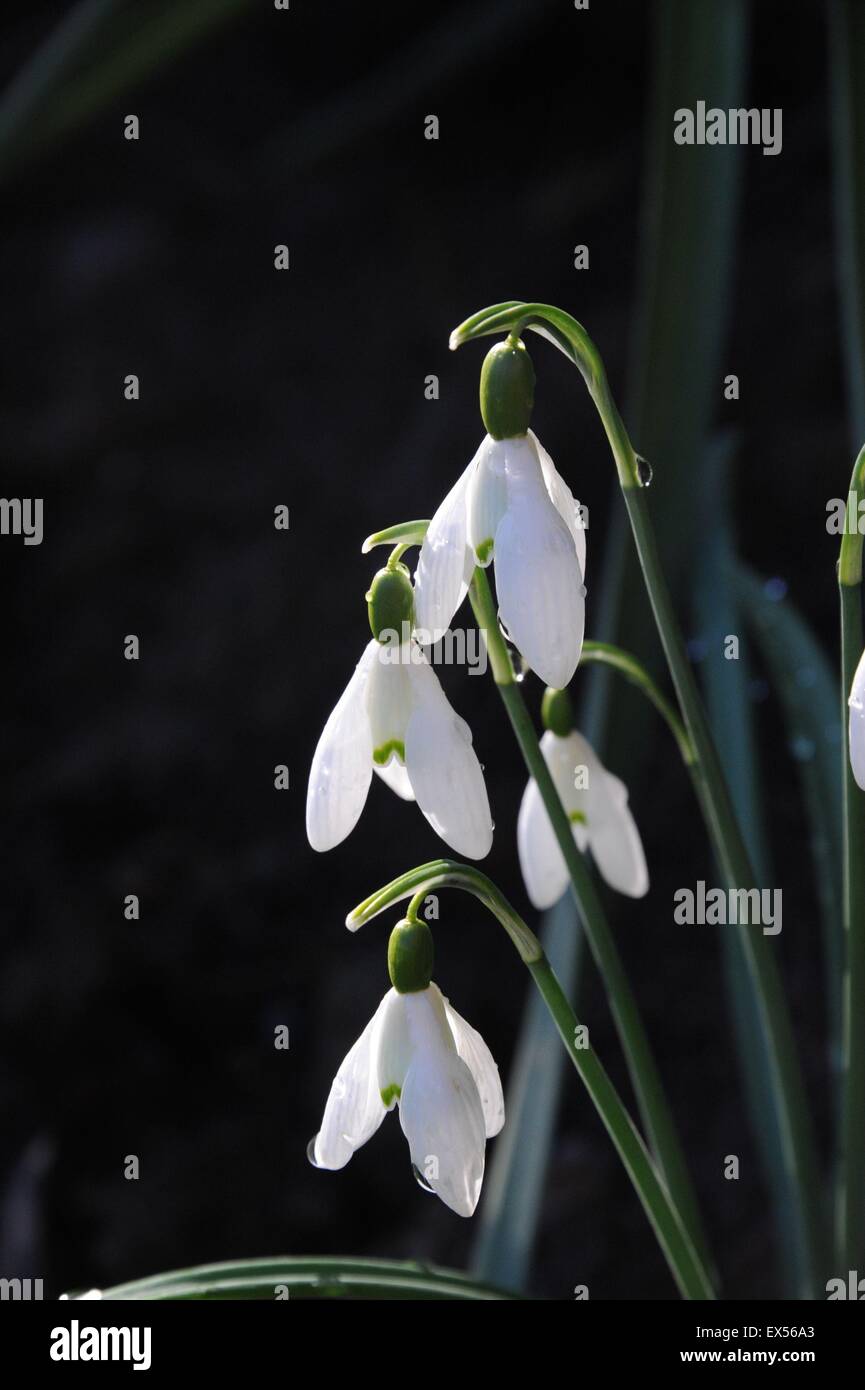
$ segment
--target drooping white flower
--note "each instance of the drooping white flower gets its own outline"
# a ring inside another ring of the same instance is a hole
[[[541,749],[562,803],[572,822],[574,838],[580,851],[590,850],[601,875],[611,887],[630,897],[641,897],[648,891],[649,879],[640,835],[628,806],[628,790],[618,778],[606,770],[588,742],[574,729],[562,737],[548,729],[541,738]],[[544,909],[556,902],[567,889],[568,871],[534,778],[526,786],[518,818],[518,853],[527,893],[535,908]]]
[[[438,639],[447,629],[465,594],[473,565],[487,566],[494,560],[499,614],[508,634],[529,665],[550,686],[565,687],[578,665],[584,633],[586,540],[578,503],[531,429],[524,435],[499,440],[486,435],[477,453],[435,513],[422,544],[415,576],[415,605],[418,628]]]
[[[849,697],[849,745],[851,766],[854,778],[859,787],[865,791],[865,653],[864,651],[855,672]]]
[[[504,1122],[504,1101],[498,1070],[484,1040],[452,1007],[433,982],[424,989],[409,994],[390,990],[341,1065],[330,1090],[320,1130],[310,1148],[316,1165],[333,1171],[345,1166],[354,1152],[376,1132],[386,1113],[399,1103],[401,1126],[409,1144],[411,1161],[420,1178],[459,1216],[472,1216],[479,1198],[484,1170],[486,1139],[498,1133]]]
[[[329,717],[315,751],[309,779],[306,812],[307,837],[314,850],[325,851],[337,846],[353,829],[363,810],[374,770],[399,796],[416,802],[435,831],[453,850],[475,860],[486,856],[492,845],[492,822],[483,773],[472,743],[470,728],[454,711],[421,648],[414,642],[394,646],[370,640],[340,700]]]

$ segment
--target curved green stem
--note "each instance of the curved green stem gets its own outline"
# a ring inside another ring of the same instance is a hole
[[[453,861],[438,860],[409,871],[373,894],[350,913],[346,923],[353,931],[395,903],[441,887],[458,887],[473,894],[488,908],[509,934],[543,998],[570,1057],[624,1165],[657,1238],[682,1296],[689,1299],[704,1301],[714,1299],[713,1285],[684,1223],[678,1207],[610,1079],[588,1042],[588,1030],[580,1025],[536,937],[490,879],[479,870]]]
[[[400,876],[362,902],[347,915],[345,926],[353,932],[395,903],[408,897],[422,900],[425,895],[441,887],[456,887],[472,893],[493,913],[508,933],[523,962],[532,966],[543,954],[539,941],[493,882],[479,871],[455,861],[440,859],[420,866]]]
[[[845,964],[842,986],[842,1059],[839,1156],[836,1193],[836,1274],[860,1267],[865,1254],[865,796],[854,780],[850,761],[848,697],[863,647],[862,589],[862,536],[858,533],[859,503],[865,493],[865,448],[855,462],[848,498],[848,520],[851,512],[857,529],[842,536],[838,571],[841,629],[841,710],[843,733],[843,851],[842,918],[844,934]]]
[[[649,599],[685,726],[698,762],[701,808],[727,887],[749,889],[757,886],[748,851],[741,833],[663,571],[649,511],[640,460],[631,443],[609,387],[600,354],[580,323],[552,305],[508,303],[480,311],[451,334],[451,348],[480,336],[529,328],[547,338],[579,368],[600,417],[613,455]],[[781,978],[767,938],[744,921],[737,925],[769,1064],[785,1167],[802,1266],[811,1272],[802,1296],[813,1296],[817,1289],[822,1261],[819,1179],[812,1125]]]
[[[677,742],[684,764],[691,769],[696,761],[693,746],[682,721],[670,701],[665,697],[644,667],[631,653],[609,643],[585,640],[583,644],[579,665],[598,664],[608,666],[620,673],[643,692],[668,725]]]
[[[632,990],[588,867],[575,842],[572,827],[541,752],[534,726],[515,678],[508,649],[501,632],[485,570],[476,568],[469,592],[476,619],[483,632],[493,674],[530,776],[535,780],[568,870],[574,896],[583,920],[589,945],[603,980],[646,1132],[668,1187],[694,1243],[708,1263],[707,1246],[694,1192],[672,1115]]]
[[[362,553],[369,553],[373,548],[383,545],[399,545],[404,550],[412,545],[420,545],[423,540],[429,525],[429,519],[422,519],[400,523],[372,534],[365,539],[362,545]]]

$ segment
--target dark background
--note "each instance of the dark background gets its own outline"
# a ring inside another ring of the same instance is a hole
[[[416,1188],[395,1117],[340,1175],[316,1172],[305,1159],[335,1068],[385,990],[386,918],[349,937],[344,913],[377,885],[442,850],[423,818],[376,783],[356,833],[326,858],[311,852],[302,829],[306,776],[317,736],[368,637],[363,594],[376,564],[359,549],[369,531],[433,510],[482,437],[476,399],[481,347],[447,353],[448,331],[482,305],[515,296],[561,304],[588,326],[622,397],[634,336],[654,9],[643,3],[523,3],[354,6],[294,0],[288,15],[260,2],[6,173],[0,258],[3,494],[45,498],[44,544],[3,538],[3,857],[0,1273],[44,1276],[51,1294],[212,1259],[285,1252],[371,1253],[465,1265],[474,1230]],[[742,219],[723,368],[741,376],[742,400],[725,404],[719,382],[716,424],[739,430],[734,496],[740,547],[765,575],[780,575],[835,657],[834,543],[825,533],[825,500],[845,493],[849,469],[833,241],[824,5],[763,0],[752,12],[748,105],[784,107],[783,155],[744,151]],[[775,1291],[769,1208],[745,1114],[713,930],[672,925],[673,888],[712,874],[705,838],[664,731],[651,724],[631,773],[611,747],[605,760],[630,783],[654,882],[648,899],[609,905],[685,1139],[725,1282],[743,1298]],[[674,1291],[637,1202],[575,1075],[567,1075],[530,1289],[555,1299],[586,1282],[593,1298],[669,1298]],[[768,701],[759,715],[777,872],[786,897],[782,957],[804,1062],[826,1140],[826,1049],[814,907],[803,819],[777,713]],[[467,898],[447,895],[437,935],[437,981],[490,1043],[506,1081],[527,982],[509,943]],[[591,515],[587,633],[611,515],[613,470],[599,426],[569,365],[538,340],[536,429]],[[491,682],[444,670],[445,687],[472,727],[494,807],[496,842],[485,868],[528,914],[515,858],[515,822],[524,776]],[[64,6],[7,7],[1,75],[9,81],[65,10]],[[623,1068],[600,986],[590,973],[580,1003],[599,1054],[624,1087]],[[722,1180],[723,1155],[742,1156],[741,1181]],[[273,246],[290,245],[291,271],[273,270]],[[141,921],[123,920],[127,893],[141,895]],[[124,401],[123,376],[140,375],[141,400]],[[590,246],[591,270],[573,270],[574,244]],[[273,530],[273,507],[290,506],[290,532]],[[138,143],[122,139],[127,112],[141,117]],[[125,634],[140,636],[141,660],[123,660]],[[290,1026],[290,1051],[274,1051],[273,1027]],[[423,139],[425,114],[440,116],[439,142]],[[289,764],[291,790],[273,790],[277,763]],[[124,1157],[139,1155],[140,1181],[124,1180]],[[440,400],[424,400],[426,374],[440,376]],[[688,577],[676,597],[691,623]]]

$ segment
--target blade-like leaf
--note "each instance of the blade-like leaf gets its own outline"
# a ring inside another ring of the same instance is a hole
[[[774,693],[780,701],[787,732],[787,740],[796,761],[806,807],[822,928],[833,1070],[837,1069],[839,1057],[841,983],[843,955],[840,894],[842,829],[840,800],[839,753],[842,733],[838,708],[837,683],[825,652],[789,599],[776,596],[776,592],[739,560],[732,569],[732,579],[736,593],[770,675]]]
[[[494,1300],[511,1298],[510,1294],[475,1281],[464,1274],[418,1263],[344,1257],[286,1257],[204,1265],[170,1272],[105,1289],[65,1295],[72,1300],[97,1297],[109,1301],[235,1299],[320,1298]]]

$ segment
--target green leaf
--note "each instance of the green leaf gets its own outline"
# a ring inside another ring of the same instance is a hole
[[[860,0],[833,0],[830,12],[830,89],[833,100],[833,165],[836,211],[836,233],[839,268],[838,283],[844,287],[841,299],[849,414],[853,450],[857,450],[865,437],[865,249],[865,87],[861,78],[865,61],[865,8]]]
[[[291,1299],[325,1298],[390,1299],[499,1300],[513,1297],[507,1293],[474,1280],[461,1273],[418,1263],[344,1257],[282,1257],[204,1265],[162,1274],[101,1290],[102,1301],[147,1300],[173,1301],[245,1299],[274,1300],[287,1294]],[[71,1292],[66,1297],[77,1301],[89,1295]]]
[[[822,930],[833,1072],[839,1065],[843,952],[841,898],[842,827],[839,766],[842,734],[836,679],[824,650],[789,599],[773,599],[758,576],[739,560],[731,570],[734,588],[772,680],[773,691],[780,702],[786,726],[788,744],[793,750],[807,814]]]
[[[37,153],[99,112],[115,98],[171,62],[218,25],[251,8],[250,0],[150,0],[147,6],[123,4],[120,0],[80,0],[44,41],[8,87],[0,101],[0,174]]]

